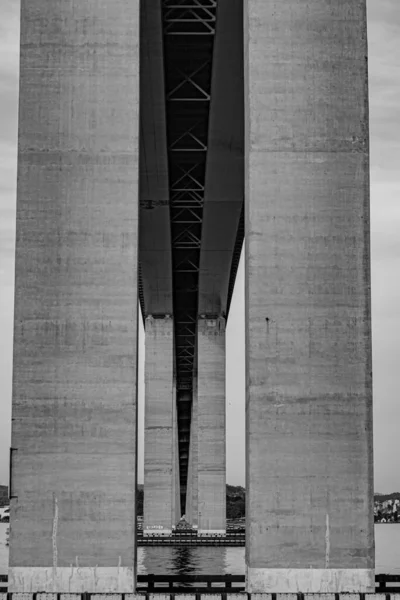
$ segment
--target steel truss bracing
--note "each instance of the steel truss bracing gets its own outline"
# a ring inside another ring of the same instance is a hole
[[[217,0],[164,0],[163,5],[164,35],[204,35],[209,36],[215,33],[216,16]]]
[[[176,368],[180,469],[181,505],[184,511],[186,494],[193,384],[195,373],[199,272],[208,134],[214,37],[216,28],[217,0],[162,0],[166,101],[170,210],[173,271]]]

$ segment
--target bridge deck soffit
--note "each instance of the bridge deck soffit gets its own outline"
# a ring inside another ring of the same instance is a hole
[[[141,65],[140,144],[140,178],[139,182],[140,212],[139,258],[140,264],[140,297],[143,313],[173,313],[172,276],[171,235],[169,207],[168,159],[167,148],[167,129],[165,99],[164,66],[163,35],[159,0],[147,0],[141,4]]]
[[[243,240],[244,164],[244,77],[243,54],[243,0],[218,0],[217,20],[213,63],[206,172],[200,262],[199,287],[199,313],[228,314],[230,302]]]

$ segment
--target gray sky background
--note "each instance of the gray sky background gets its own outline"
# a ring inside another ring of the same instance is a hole
[[[400,491],[400,405],[398,398],[400,367],[400,0],[369,0],[370,129],[371,133],[372,291],[374,393],[374,428],[375,492]],[[17,143],[19,0],[0,0],[0,282],[0,483],[8,484],[8,456],[10,443],[14,259]],[[244,272],[242,259],[238,275],[227,332],[227,481],[232,484],[244,484],[244,394]],[[144,337],[142,329],[140,333],[141,357],[139,375],[139,422],[143,431],[143,359]],[[142,432],[139,439],[139,481],[143,471]]]

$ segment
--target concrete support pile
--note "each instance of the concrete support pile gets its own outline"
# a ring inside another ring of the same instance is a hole
[[[170,535],[172,531],[172,515],[176,507],[176,502],[172,500],[175,493],[175,479],[176,475],[175,458],[176,438],[175,434],[176,413],[174,392],[173,329],[173,319],[169,316],[162,318],[154,318],[150,315],[146,319],[145,336],[145,406],[144,467],[144,509],[143,530],[144,534]]]
[[[188,472],[187,479],[186,498],[185,511],[184,515],[186,519],[191,524],[193,520],[192,503],[192,467],[192,442],[190,439],[189,446],[189,451]],[[193,415],[192,418],[193,420]]]
[[[368,115],[366,15],[365,0],[330,2],[317,0],[276,2],[256,0],[245,3],[246,153],[246,235],[247,485],[247,537],[246,544],[247,588],[248,592],[365,592],[374,590],[374,571],[371,348],[370,307]]]
[[[191,420],[190,437],[189,463],[186,505],[186,519],[194,528],[198,528],[198,405],[197,382],[197,376],[193,383],[192,406]]]
[[[172,462],[173,474],[172,497],[172,508],[171,521],[172,527],[178,523],[181,517],[180,481],[179,458],[179,438],[177,414],[176,395],[176,382],[174,381],[172,402],[173,418],[173,453]]]
[[[112,3],[75,0],[33,0],[22,2],[17,210],[12,442],[11,466],[11,526],[9,572],[9,592],[130,592],[134,591],[135,531],[137,307],[139,24],[139,3],[116,0]]]
[[[197,449],[198,453],[197,466],[198,531],[200,535],[222,534],[226,533],[226,461],[225,418],[225,318],[201,317],[198,322],[197,429]]]
[[[190,435],[189,450],[188,470],[186,492],[185,518],[189,523],[193,525],[194,514],[193,509],[193,449],[193,440],[192,436],[193,428],[193,404],[192,407],[190,431],[187,435]]]

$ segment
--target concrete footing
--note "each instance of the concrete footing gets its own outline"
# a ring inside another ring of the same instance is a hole
[[[375,588],[375,577],[374,570],[366,569],[290,569],[280,569],[246,568],[246,590],[250,593],[260,594],[281,592],[288,593],[337,593],[372,592]]]
[[[9,569],[8,575],[9,581],[9,590],[16,589],[23,593],[37,592],[39,590],[43,592],[71,592],[79,594],[91,589],[91,593],[108,594],[116,592],[125,593],[133,592],[135,588],[134,575],[134,569],[127,567],[79,567],[71,565],[71,567],[48,567],[44,568],[36,567],[32,568],[26,567],[13,567]],[[18,598],[20,593],[13,593],[14,597]]]

